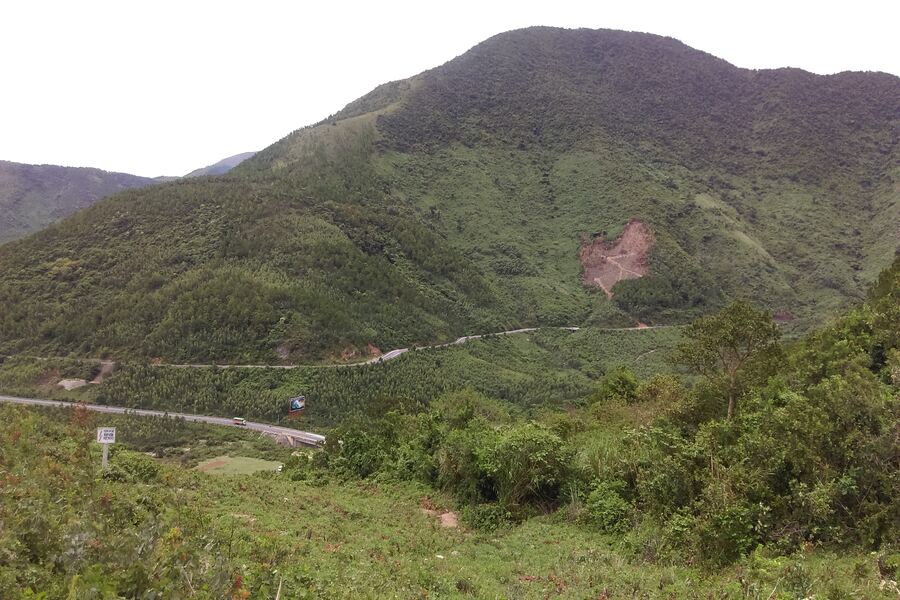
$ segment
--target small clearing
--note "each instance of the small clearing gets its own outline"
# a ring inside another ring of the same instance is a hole
[[[94,379],[89,382],[92,384],[98,384],[102,383],[105,378],[111,375],[115,368],[116,364],[114,361],[108,360],[100,360],[100,369]]]
[[[611,242],[605,242],[602,236],[598,236],[591,240],[583,242],[579,254],[583,269],[582,281],[584,285],[601,288],[612,299],[612,287],[621,280],[640,278],[648,273],[648,255],[655,242],[654,235],[648,226],[640,220],[632,219],[626,225],[621,235]]]
[[[57,385],[68,391],[80,388],[86,386],[88,382],[83,379],[61,379]]]
[[[275,471],[282,464],[279,462],[247,457],[238,457],[220,456],[204,461],[197,465],[196,469],[207,473],[229,475],[240,475],[249,474],[260,471]]]

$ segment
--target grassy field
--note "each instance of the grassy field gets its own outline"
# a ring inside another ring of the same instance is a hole
[[[836,554],[810,548],[788,557],[762,549],[726,568],[710,570],[668,559],[640,524],[623,537],[605,535],[576,524],[577,506],[486,533],[469,528],[464,510],[460,527],[448,528],[422,508],[453,509],[452,500],[421,485],[384,480],[345,482],[328,478],[295,482],[286,474],[268,473],[226,478],[153,460],[122,448],[112,455],[110,476],[98,473],[99,448],[90,443],[96,414],[63,422],[54,411],[34,411],[16,407],[0,407],[0,476],[19,482],[0,495],[0,517],[8,526],[0,531],[0,582],[10,597],[45,591],[48,597],[98,598],[141,591],[170,597],[223,598],[273,598],[280,585],[283,598],[737,598],[895,598],[897,593],[882,589],[875,556],[851,552]]]
[[[198,464],[195,468],[200,471],[211,474],[232,475],[247,475],[262,471],[277,471],[282,463],[254,458],[239,456],[230,456],[224,455],[208,459]]]

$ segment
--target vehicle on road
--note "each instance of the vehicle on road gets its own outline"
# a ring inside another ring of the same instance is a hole
[[[234,425],[242,426],[246,426],[246,419],[239,417],[234,417],[233,420]]]

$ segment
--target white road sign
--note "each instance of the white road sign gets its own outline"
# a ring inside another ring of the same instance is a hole
[[[115,443],[116,431],[115,427],[102,427],[97,429],[97,443],[104,444],[110,444]]]

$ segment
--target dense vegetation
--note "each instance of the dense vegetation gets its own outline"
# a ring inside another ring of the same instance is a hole
[[[721,313],[698,320],[686,330],[676,357],[701,377],[690,390],[671,375],[657,375],[641,384],[627,369],[607,372],[585,408],[543,413],[535,420],[515,419],[508,404],[471,391],[445,395],[425,410],[400,406],[388,412],[361,407],[357,417],[345,419],[328,437],[327,469],[365,479],[380,474],[425,482],[452,495],[468,509],[472,523],[488,528],[562,506],[572,518],[607,533],[629,533],[649,557],[672,556],[709,565],[725,565],[760,546],[791,553],[806,544],[833,547],[891,548],[900,538],[900,470],[897,435],[900,422],[900,258],[881,277],[868,303],[800,342],[782,346],[770,317],[743,303],[732,304]]]
[[[25,236],[88,206],[104,197],[126,189],[142,187],[156,183],[154,179],[121,173],[108,172],[91,168],[75,168],[50,165],[29,165],[0,160],[0,243]]]
[[[863,297],[863,290],[892,259],[898,230],[896,121],[900,113],[900,82],[890,75],[849,73],[825,77],[794,70],[746,71],[667,38],[633,33],[535,28],[498,35],[441,67],[402,82],[382,86],[324,123],[298,131],[257,154],[224,177],[184,181],[118,195],[30,238],[0,247],[0,351],[185,361],[304,362],[339,358],[523,325],[678,323],[711,312],[740,296],[757,299],[799,330]],[[581,286],[578,250],[581,238],[598,233],[614,236],[632,217],[648,222],[656,238],[648,277],[620,284],[612,301]]]
[[[779,343],[764,314],[741,302],[695,322],[676,338],[676,358],[696,371],[696,385],[686,388],[677,376],[662,373],[641,380],[624,367],[606,366],[585,400],[523,414],[519,405],[472,390],[445,391],[424,405],[388,401],[356,406],[330,433],[325,450],[293,453],[246,438],[245,432],[160,419],[92,414],[79,409],[30,412],[18,407],[0,406],[0,587],[15,596],[55,598],[164,597],[232,598],[281,597],[489,597],[894,598],[900,573],[897,437],[900,403],[900,260],[878,280],[867,303],[799,342]],[[585,339],[544,331],[537,340],[491,339],[471,346],[471,355],[499,350],[507,366],[561,348],[570,361]],[[212,476],[182,467],[224,452],[284,461],[285,470],[240,477]],[[121,432],[108,469],[101,472],[93,427],[114,424]],[[457,505],[463,527],[443,528],[436,516]],[[5,378],[25,370],[20,362],[5,370]],[[54,368],[75,369],[72,361],[55,363]],[[704,350],[718,347],[720,363]],[[410,358],[434,360],[437,351]],[[447,349],[449,359],[466,348]],[[729,416],[729,395],[737,397]]]
[[[346,374],[344,391],[357,401],[342,404],[324,450],[292,453],[247,437],[245,432],[160,419],[90,414],[78,409],[35,412],[0,406],[0,586],[35,597],[272,597],[280,586],[287,597],[351,597],[359,594],[394,595],[561,597],[608,596],[725,598],[896,597],[900,560],[900,466],[897,462],[897,428],[900,418],[900,259],[878,279],[865,304],[801,340],[782,341],[768,314],[739,301],[682,329],[635,332],[539,332],[529,337],[492,338],[464,346],[413,354],[404,361],[358,370],[310,369],[308,385],[334,385]],[[639,377],[615,358],[610,339],[633,353],[658,343],[695,375],[689,381],[669,372]],[[219,479],[182,468],[219,455],[271,458],[286,463],[283,472]],[[47,368],[90,376],[97,365],[69,360],[42,366],[17,357],[0,368],[3,385],[31,385]],[[176,372],[243,391],[279,383],[274,372],[184,370]],[[577,391],[554,388],[530,402],[507,386],[536,364],[544,364],[531,383],[555,373],[577,384]],[[92,429],[99,424],[119,426],[121,436],[107,471],[100,471]],[[463,528],[441,528],[436,515],[457,508]],[[118,373],[89,393],[109,393]],[[163,376],[154,389],[186,385]],[[498,357],[483,372],[472,366],[485,357]],[[415,379],[430,364],[430,376]]]
[[[881,577],[876,557],[810,551],[785,558],[758,552],[732,567],[708,573],[686,565],[649,561],[613,537],[551,516],[532,519],[521,525],[484,534],[466,529],[443,529],[419,507],[441,505],[449,500],[416,484],[383,482],[296,481],[293,472],[237,477],[210,476],[150,458],[135,451],[146,448],[147,439],[177,451],[182,429],[188,428],[195,446],[198,438],[214,439],[218,434],[208,428],[144,419],[138,429],[109,417],[57,411],[39,414],[12,407],[0,407],[0,554],[0,581],[5,597],[98,599],[115,597],[273,598],[281,585],[281,598],[432,597],[516,597],[525,598],[641,595],[650,598],[766,598],[774,589],[785,598],[820,593],[830,598],[890,598],[890,590],[879,591]],[[113,447],[108,472],[99,470],[99,450],[92,442],[94,425],[119,426],[119,444]],[[888,566],[897,558],[886,555],[881,561]]]
[[[118,406],[226,416],[241,415],[248,418],[276,422],[285,418],[288,398],[300,394],[306,395],[309,405],[297,426],[313,428],[334,425],[351,413],[367,405],[372,411],[400,406],[426,408],[432,399],[447,393],[471,389],[504,401],[527,414],[548,407],[577,402],[589,395],[603,375],[627,364],[642,378],[668,370],[667,357],[680,338],[677,327],[642,331],[604,331],[590,328],[576,332],[544,330],[525,335],[492,337],[440,349],[410,353],[388,363],[342,369],[180,369],[127,363],[117,366],[116,371],[101,384],[66,392],[54,385],[60,378],[92,379],[100,366],[95,361],[43,360],[15,356],[0,363],[0,393],[88,401]]]

